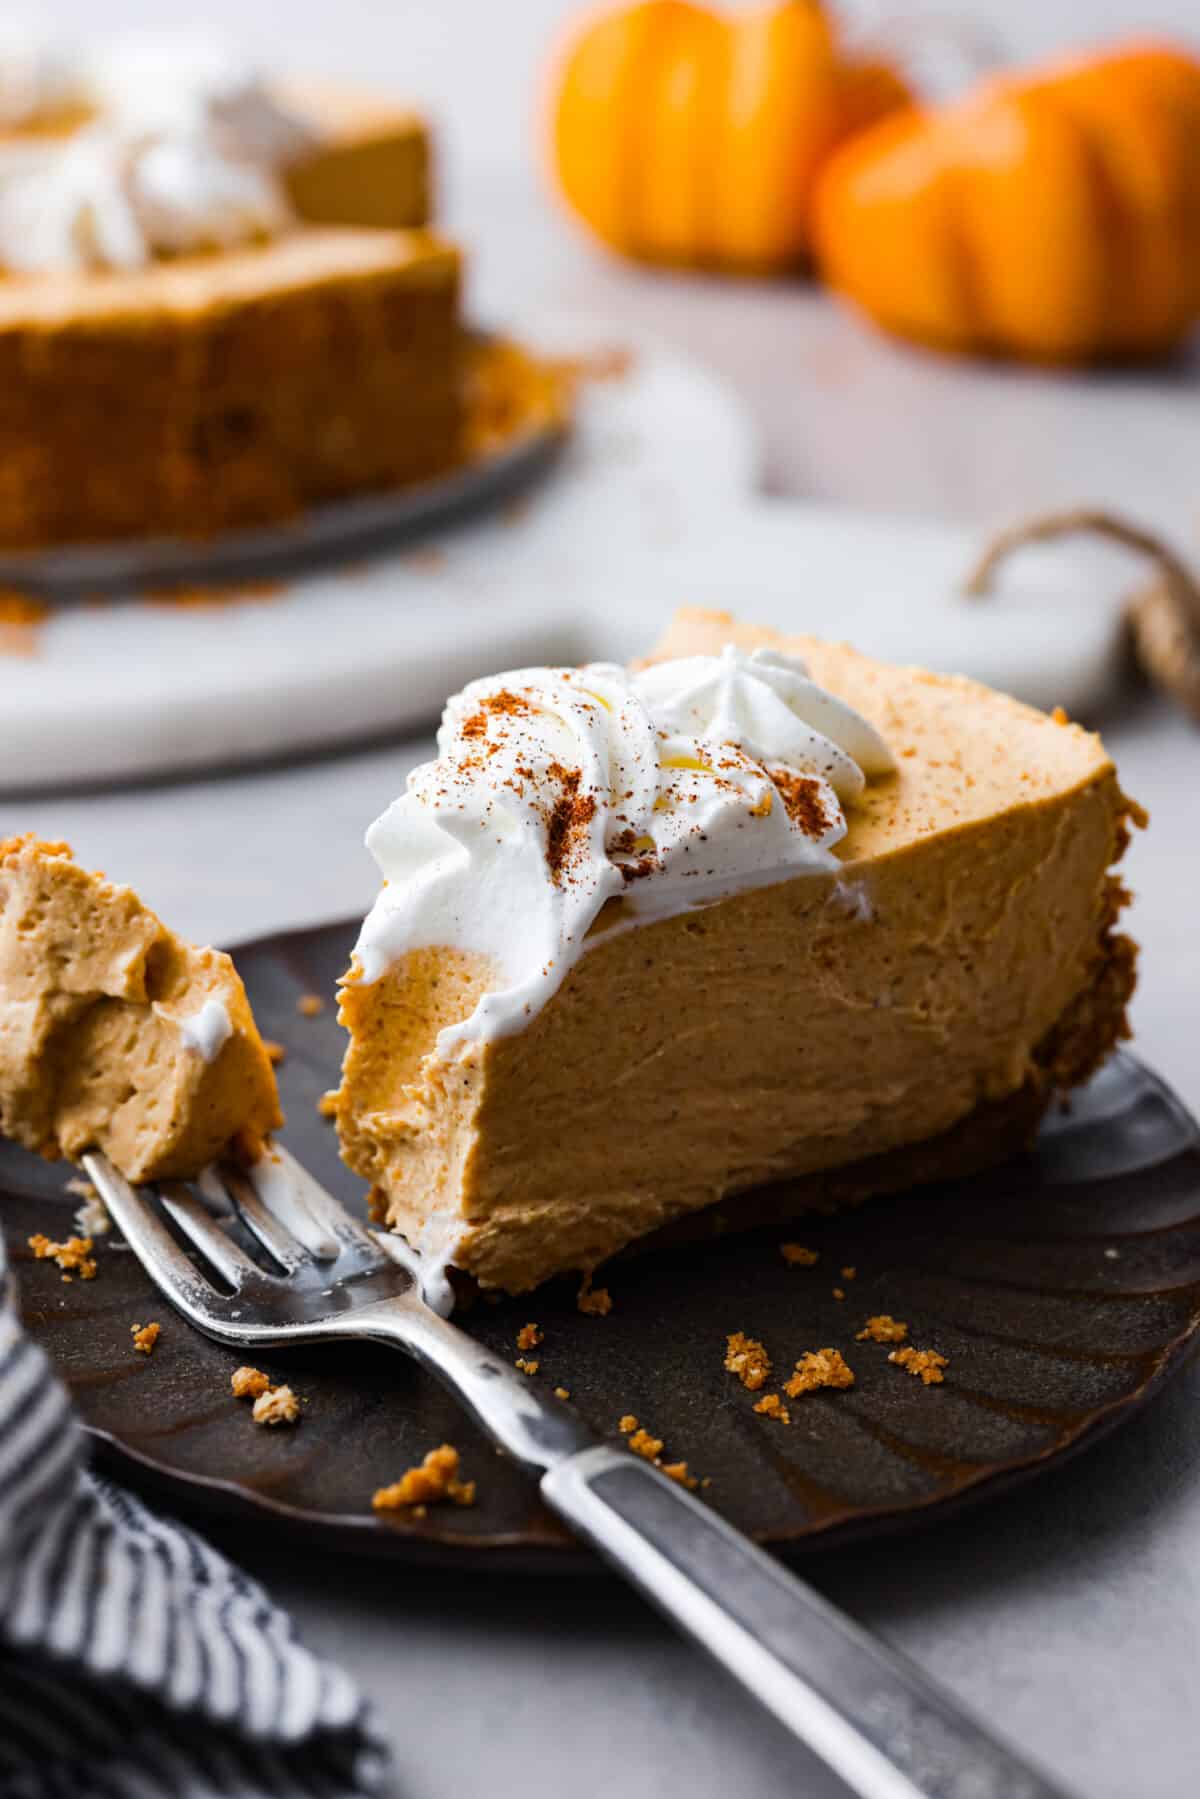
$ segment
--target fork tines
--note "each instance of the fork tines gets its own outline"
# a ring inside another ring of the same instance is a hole
[[[286,1150],[270,1142],[256,1161],[244,1167],[230,1163],[209,1166],[190,1187],[182,1181],[164,1181],[156,1188],[133,1186],[102,1153],[85,1155],[83,1165],[129,1244],[158,1285],[196,1321],[209,1317],[221,1296],[189,1256],[178,1238],[188,1242],[207,1266],[232,1292],[263,1298],[273,1286],[299,1275],[337,1276],[388,1262],[366,1229],[357,1223]],[[236,1220],[270,1260],[260,1264],[237,1240],[228,1226]]]

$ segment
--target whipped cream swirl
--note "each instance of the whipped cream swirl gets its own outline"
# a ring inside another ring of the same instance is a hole
[[[412,771],[406,792],[372,826],[366,839],[386,882],[361,931],[354,959],[360,980],[372,983],[413,948],[449,947],[491,958],[501,984],[483,996],[470,1018],[440,1034],[438,1052],[520,1030],[561,985],[608,901],[623,900],[614,929],[702,906],[741,890],[806,874],[837,873],[832,847],[846,834],[843,806],[859,797],[867,779],[895,768],[885,742],[861,714],[815,684],[798,657],[726,646],[721,655],[680,659],[632,673],[614,665],[528,669],[473,683],[448,703],[438,734],[438,759]]]
[[[234,52],[208,41],[166,36],[129,39],[72,74],[74,96],[94,109],[96,121],[60,145],[9,161],[0,179],[0,265],[20,272],[139,268],[163,257],[226,249],[276,236],[293,221],[279,171],[313,145],[313,131],[272,96],[255,70]],[[37,90],[43,110],[58,91],[51,52],[7,53],[0,35],[0,120],[4,119],[6,86],[14,97]]]
[[[272,95],[258,70],[233,48],[202,36],[149,34],[122,40],[96,61],[89,80],[96,107],[126,130],[209,138],[226,157],[278,167],[302,154],[314,144],[314,130]]]
[[[0,128],[10,130],[33,127],[52,122],[87,102],[86,85],[80,61],[69,50],[33,23],[8,18],[0,22]]]
[[[58,153],[0,182],[0,264],[17,272],[140,268],[160,257],[230,248],[276,236],[290,224],[290,209],[278,181],[268,167],[230,157],[210,135],[136,130],[100,123],[82,130]]]

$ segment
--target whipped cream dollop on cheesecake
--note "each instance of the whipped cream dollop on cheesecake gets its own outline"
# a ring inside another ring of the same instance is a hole
[[[0,130],[20,130],[51,124],[86,103],[87,85],[81,60],[71,52],[67,44],[31,20],[8,17],[0,21]]]
[[[153,36],[126,40],[76,70],[74,78],[93,120],[68,138],[0,163],[0,264],[17,272],[139,268],[163,257],[227,249],[277,236],[293,222],[281,172],[314,144],[313,129],[275,98],[251,63],[217,42]],[[52,52],[8,54],[0,37],[0,123],[4,118],[6,88],[11,108],[47,104],[54,87]]]
[[[210,136],[226,156],[278,166],[301,155],[315,143],[313,128],[273,95],[259,69],[231,45],[205,36],[149,34],[122,39],[96,59],[89,76],[96,109],[125,126],[148,131]]]
[[[275,237],[291,223],[291,211],[281,183],[267,165],[229,155],[212,133],[147,129],[98,122],[79,132],[51,156],[0,180],[0,265],[19,272],[137,269],[165,256],[220,250]]]
[[[488,958],[499,974],[467,1019],[440,1032],[438,1051],[519,1031],[557,990],[589,943],[620,929],[701,906],[748,888],[838,869],[832,849],[847,832],[845,813],[869,780],[895,768],[885,741],[860,713],[816,684],[799,658],[766,648],[747,653],[729,644],[719,655],[688,657],[633,672],[611,664],[527,669],[473,683],[448,703],[438,735],[438,759],[413,771],[406,791],[371,828],[366,840],[386,880],[356,945],[353,979],[372,984],[414,948],[455,948]]]

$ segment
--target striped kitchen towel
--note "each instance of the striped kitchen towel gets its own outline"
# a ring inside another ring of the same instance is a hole
[[[0,1243],[0,1799],[261,1799],[310,1794],[316,1799],[353,1799],[377,1790],[385,1775],[385,1753],[359,1694],[344,1672],[317,1659],[296,1641],[290,1621],[259,1588],[187,1529],[156,1517],[129,1495],[86,1471],[83,1433],[61,1382],[18,1324]]]

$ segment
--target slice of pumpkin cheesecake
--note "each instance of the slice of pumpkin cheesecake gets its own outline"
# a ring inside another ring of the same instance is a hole
[[[437,754],[367,836],[386,882],[364,926],[343,988],[341,1017],[350,1034],[337,1110],[344,1158],[375,1185],[376,1211],[432,1261],[465,1271],[481,1285],[520,1292],[561,1271],[589,1271],[632,1242],[719,1216],[724,1229],[1002,1161],[1030,1136],[1053,1093],[1084,1080],[1125,1032],[1135,949],[1112,928],[1125,894],[1110,872],[1137,817],[1098,738],[966,680],[886,665],[841,646],[757,630],[723,614],[682,612],[644,668],[529,669],[472,685],[448,704]]]
[[[263,1137],[282,1122],[274,1073],[231,958],[212,949],[191,947],[169,931],[132,891],[77,866],[67,845],[24,836],[0,842],[0,1133],[51,1159],[100,1148],[132,1182],[195,1175],[242,1131]]]

